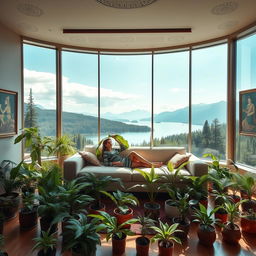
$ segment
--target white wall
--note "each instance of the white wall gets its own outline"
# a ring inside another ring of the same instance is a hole
[[[16,34],[5,27],[0,23],[0,88],[13,91],[18,92],[18,133],[20,133],[21,125],[21,105],[22,101],[21,94],[21,48],[20,37]],[[17,163],[21,161],[21,143],[14,145],[14,140],[16,136],[5,138],[0,138],[0,162],[3,160],[11,160]]]

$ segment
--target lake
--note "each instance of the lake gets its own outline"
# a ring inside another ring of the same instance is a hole
[[[158,138],[165,137],[171,135],[184,133],[188,133],[188,124],[184,123],[168,122],[162,122],[160,123],[154,123],[154,138]],[[130,146],[132,144],[140,144],[144,142],[144,141],[149,142],[150,140],[150,132],[127,132],[125,133],[119,133],[129,142]],[[91,139],[93,142],[93,144],[98,144],[98,139],[97,135],[88,136],[87,134],[86,139]],[[147,121],[140,122],[138,123],[134,123],[126,122],[127,124],[140,125],[145,125],[150,127],[151,122]],[[192,131],[201,130],[202,130],[203,126],[201,125],[192,125]],[[109,135],[107,134],[101,134],[101,138],[107,137]]]

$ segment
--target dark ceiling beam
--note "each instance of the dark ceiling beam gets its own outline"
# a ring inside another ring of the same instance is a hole
[[[150,28],[146,29],[63,29],[63,33],[77,33],[98,34],[125,33],[188,33],[192,32],[192,29],[190,28]]]

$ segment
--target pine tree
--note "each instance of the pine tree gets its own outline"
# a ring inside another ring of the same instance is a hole
[[[224,151],[224,142],[223,138],[221,134],[221,126],[218,119],[216,118],[212,121],[211,128],[211,133],[212,137],[211,142],[210,144],[211,148],[218,150],[221,153],[225,152]]]
[[[26,128],[35,127],[37,127],[37,115],[34,103],[33,95],[32,94],[32,88],[30,88],[30,91],[28,99],[27,108],[26,108],[24,124]]]
[[[203,127],[202,136],[202,146],[206,148],[209,147],[211,139],[211,132],[210,127],[208,121],[209,120],[206,120]]]

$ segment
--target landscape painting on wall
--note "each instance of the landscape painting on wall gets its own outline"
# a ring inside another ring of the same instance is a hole
[[[255,110],[256,104],[256,89],[249,89],[251,90],[240,91],[239,94],[239,116],[240,114],[239,123],[239,131],[241,135],[254,136],[256,136],[256,108]]]
[[[0,137],[9,137],[14,135],[17,134],[17,92],[10,91],[8,90],[0,89]]]

